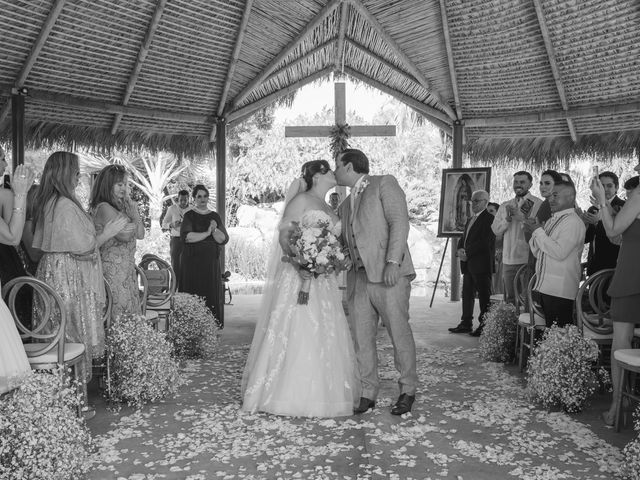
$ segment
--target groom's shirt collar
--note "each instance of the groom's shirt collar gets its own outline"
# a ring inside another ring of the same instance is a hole
[[[358,188],[367,175],[361,175],[363,176],[359,177],[355,184],[353,186],[351,191],[353,192],[357,191]]]

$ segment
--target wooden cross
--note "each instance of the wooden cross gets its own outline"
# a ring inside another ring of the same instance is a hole
[[[392,136],[396,136],[396,129],[395,125],[372,125],[358,126],[350,125],[350,137],[369,137]],[[333,126],[285,126],[285,137],[330,137]],[[346,105],[345,82],[337,82],[335,85],[335,125],[342,125],[346,124]]]

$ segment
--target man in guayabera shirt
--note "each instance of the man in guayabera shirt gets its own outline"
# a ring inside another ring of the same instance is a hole
[[[525,171],[519,171],[514,174],[513,181],[513,189],[516,197],[501,204],[492,224],[492,229],[496,237],[503,237],[503,279],[506,301],[515,304],[514,279],[519,268],[529,262],[529,246],[525,238],[523,227],[524,221],[529,218],[534,218],[542,202],[540,198],[533,196],[529,191],[532,185],[532,177],[530,173]]]

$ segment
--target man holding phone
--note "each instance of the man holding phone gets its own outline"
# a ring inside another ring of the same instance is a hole
[[[601,220],[602,212],[600,212],[598,207],[592,206],[581,216],[586,226],[585,244],[589,244],[588,258],[587,263],[587,274],[588,276],[602,269],[615,268],[617,261],[619,250],[619,246],[611,242],[607,235]],[[612,216],[615,216],[622,207],[625,202],[616,195],[619,187],[619,180],[616,174],[610,171],[606,171],[599,174],[598,177],[603,185],[605,193],[606,203],[606,208],[610,209]]]
[[[514,174],[513,181],[514,198],[503,203],[499,208],[491,227],[497,238],[503,237],[503,278],[505,294],[505,298],[508,303],[515,303],[514,280],[519,267],[528,263],[529,257],[529,246],[524,235],[523,224],[527,218],[534,218],[542,202],[540,198],[534,196],[529,192],[533,179],[530,173],[525,171],[519,171]]]
[[[181,276],[181,271],[180,258],[183,248],[183,244],[180,235],[180,229],[182,222],[185,213],[191,209],[189,202],[189,192],[186,190],[180,190],[178,193],[178,198],[177,202],[168,208],[162,223],[162,228],[166,230],[170,229],[170,246],[171,264],[177,279],[180,280]]]

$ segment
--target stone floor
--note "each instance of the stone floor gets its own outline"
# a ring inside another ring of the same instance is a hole
[[[88,423],[98,443],[90,479],[322,479],[613,479],[621,461],[620,449],[634,436],[630,428],[618,434],[603,425],[598,417],[609,401],[608,394],[598,394],[584,412],[574,415],[540,409],[527,401],[521,374],[515,366],[483,362],[478,355],[478,338],[448,333],[447,328],[458,323],[460,305],[437,296],[432,309],[426,297],[412,297],[411,319],[418,350],[418,367],[421,386],[413,412],[401,418],[391,416],[388,410],[396,395],[392,351],[385,332],[380,329],[379,342],[383,386],[376,409],[360,416],[330,419],[300,419],[261,414],[252,415],[239,412],[240,400],[239,384],[259,305],[259,296],[237,295],[226,309],[226,323],[218,355],[211,360],[186,362],[183,369],[186,379],[177,396],[135,411],[126,407],[116,413],[108,411],[96,392],[91,396],[99,414]]]

